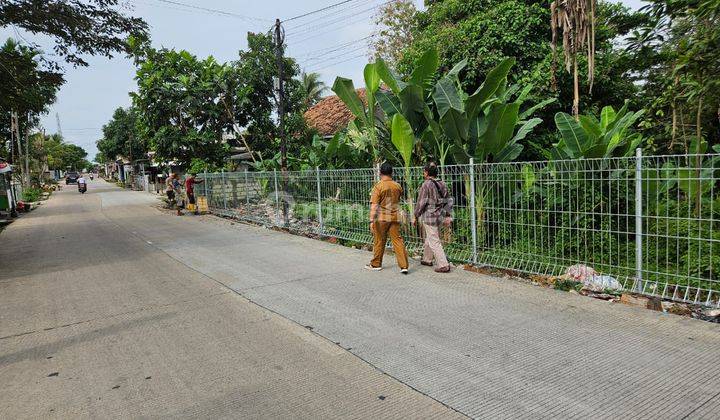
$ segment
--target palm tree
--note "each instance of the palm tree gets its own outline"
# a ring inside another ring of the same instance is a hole
[[[588,78],[589,90],[592,91],[594,77],[595,37],[595,12],[596,0],[555,0],[550,4],[551,18],[553,61],[553,79],[555,73],[556,51],[558,40],[558,30],[562,31],[562,43],[565,67],[568,72],[573,74],[574,85],[573,115],[578,118],[579,110],[578,53],[586,52],[588,65]]]
[[[301,81],[303,89],[304,99],[304,105],[306,109],[314,105],[321,100],[323,95],[328,88],[322,80],[320,80],[320,74],[312,72],[308,73],[303,71],[301,75]]]

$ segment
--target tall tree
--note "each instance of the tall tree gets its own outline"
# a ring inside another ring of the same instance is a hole
[[[275,154],[279,147],[279,134],[276,120],[277,110],[277,98],[272,81],[278,74],[275,46],[272,37],[267,34],[247,33],[248,49],[239,52],[239,59],[231,63],[247,93],[244,104],[236,113],[240,126],[245,126],[252,149],[266,156]],[[299,148],[310,140],[305,134],[306,128],[303,116],[305,97],[301,84],[297,77],[300,69],[294,59],[283,55],[283,73],[285,89],[285,131],[295,137],[303,137],[302,141],[288,142],[288,154],[297,153]]]
[[[126,108],[117,108],[114,112],[111,120],[103,126],[103,138],[96,143],[99,151],[108,159],[113,161],[119,156],[131,159],[138,159],[144,157],[148,150],[148,143],[142,131],[137,111],[134,107]]]
[[[328,89],[324,82],[320,78],[320,74],[311,72],[311,73],[302,72],[300,76],[300,80],[304,97],[303,105],[305,109],[309,108],[321,100],[323,95]]]
[[[642,10],[648,17],[646,25],[633,33],[629,40],[629,51],[637,60],[646,63],[640,73],[643,80],[641,99],[649,110],[642,124],[653,148],[658,151],[692,153],[691,146],[695,138],[708,140],[712,144],[720,143],[720,24],[720,0],[699,1],[689,0],[676,1],[654,0]]]
[[[40,51],[33,47],[21,45],[9,38],[0,49],[0,140],[0,154],[7,156],[7,147],[6,143],[10,138],[10,126],[9,115],[11,110],[18,113],[22,133],[28,128],[32,128],[37,122],[38,116],[46,112],[48,108],[55,100],[57,92],[64,81],[63,75],[46,67],[39,59]]]
[[[118,0],[3,0],[0,4],[0,27],[13,26],[24,29],[34,34],[43,34],[55,39],[54,52],[73,66],[88,66],[87,62],[83,59],[83,55],[99,55],[110,57],[115,53],[127,51],[125,39],[130,35],[144,35],[147,31],[147,25],[142,19],[125,15],[125,5]]]
[[[544,0],[435,0],[426,2],[427,9],[418,13],[412,44],[406,51],[398,66],[398,71],[407,77],[414,69],[413,65],[429,48],[436,48],[439,53],[441,71],[448,71],[458,62],[467,58],[467,65],[461,73],[461,82],[466,91],[473,92],[482,84],[485,75],[507,57],[515,57],[516,63],[508,77],[509,86],[516,84],[532,85],[527,101],[538,103],[548,98],[556,98],[556,102],[548,106],[537,114],[544,121],[534,132],[520,159],[544,159],[543,151],[559,141],[553,119],[554,113],[571,110],[574,98],[572,75],[559,71],[556,78],[557,89],[553,89],[551,35],[549,2]],[[595,34],[596,65],[595,80],[593,91],[580,97],[580,108],[596,115],[605,105],[621,108],[626,99],[637,100],[638,84],[638,71],[644,64],[636,60],[619,46],[628,33],[643,24],[647,18],[643,14],[632,11],[623,5],[601,1],[597,4]],[[581,54],[577,59],[581,75],[587,67],[587,58]],[[587,91],[589,86],[585,80],[579,80],[580,91]],[[639,108],[640,104],[632,102],[633,109]]]
[[[226,147],[222,140],[226,120],[219,103],[219,87],[216,81],[217,74],[222,71],[223,66],[212,57],[201,60],[185,50],[159,49],[152,48],[148,41],[132,39],[131,43],[137,68],[136,78],[138,86],[137,92],[131,94],[134,107],[138,110],[140,122],[158,158],[168,161],[174,160],[188,166],[194,157],[213,163],[221,163],[226,155]]]
[[[413,31],[417,18],[417,10],[412,0],[394,0],[385,3],[380,7],[375,17],[374,21],[376,29],[369,42],[371,50],[372,59],[382,58],[387,63],[394,68],[402,58],[405,52],[411,44],[413,40]]]

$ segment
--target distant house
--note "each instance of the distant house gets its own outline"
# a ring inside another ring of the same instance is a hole
[[[316,130],[320,135],[326,138],[331,137],[341,130],[345,129],[350,121],[354,120],[354,116],[351,112],[338,96],[334,95],[325,98],[310,108],[304,113],[304,117],[309,127]],[[366,93],[364,88],[357,89],[358,95],[365,104],[366,102]]]

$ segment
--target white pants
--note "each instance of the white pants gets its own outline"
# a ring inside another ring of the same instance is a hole
[[[426,262],[432,262],[434,256],[436,266],[439,268],[448,266],[449,264],[443,249],[440,237],[440,226],[436,226],[424,223],[423,224],[425,233],[424,250],[422,260]]]

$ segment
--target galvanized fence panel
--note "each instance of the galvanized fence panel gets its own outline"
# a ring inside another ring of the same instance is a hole
[[[585,264],[599,272],[611,274],[627,288],[631,288],[635,274],[634,253],[635,226],[634,221],[634,175],[632,159],[607,159],[603,160],[587,160],[495,164],[479,165],[476,176],[476,210],[478,219],[479,263],[502,268],[555,276],[563,274],[570,265]]]
[[[720,178],[720,155],[684,155],[680,156],[655,156],[643,158],[642,181],[643,218],[642,277],[641,291],[679,301],[720,306],[720,195],[718,191],[718,182]]]
[[[451,260],[531,273],[555,276],[564,274],[569,266],[583,264],[616,279],[628,290],[680,301],[720,307],[720,220],[720,197],[718,193],[719,155],[639,156],[629,158],[595,159],[444,166],[440,176],[448,186],[454,201],[454,222],[442,231],[446,252]],[[289,172],[245,172],[206,174],[205,191],[211,211],[268,226],[281,226],[307,234],[318,234],[360,243],[372,243],[369,227],[369,201],[371,189],[378,179],[377,168],[339,170],[316,170]],[[395,168],[394,178],[403,186],[405,198],[401,207],[409,222],[417,192],[422,182],[422,168]],[[423,232],[421,228],[405,222],[401,231],[412,256],[422,253]]]

